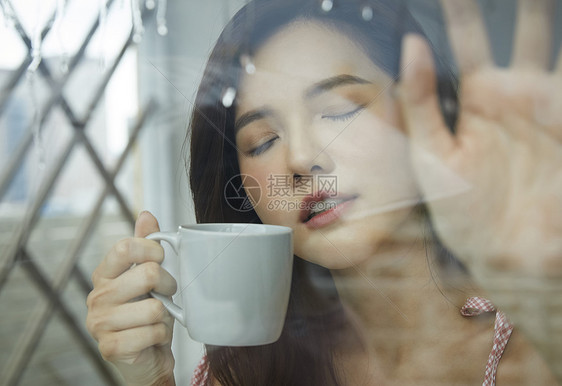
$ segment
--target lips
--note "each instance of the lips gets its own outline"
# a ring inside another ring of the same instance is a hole
[[[300,218],[301,222],[305,223],[308,228],[318,228],[329,225],[339,219],[343,213],[353,202],[358,196],[356,195],[339,195],[336,197],[331,197],[325,192],[318,192],[314,195],[311,195],[304,198]]]

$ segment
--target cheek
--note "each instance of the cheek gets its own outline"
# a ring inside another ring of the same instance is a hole
[[[381,177],[383,171],[390,174],[389,178],[397,172],[410,167],[409,152],[409,139],[400,128],[379,118],[370,111],[366,111],[340,133],[338,140],[333,142],[331,149],[345,165],[349,171],[360,171],[364,173],[363,178]]]
[[[282,186],[291,187],[290,176],[284,168],[282,162],[271,159],[260,158],[260,160],[254,159],[239,160],[240,172],[255,183],[253,188],[244,184],[245,192],[251,199],[254,204],[254,210],[264,224],[285,225],[289,224],[292,213],[289,209],[290,207],[289,203],[290,197],[277,194]],[[255,187],[256,183],[258,186],[257,190]]]
[[[338,165],[342,166],[338,173],[338,187],[344,192],[348,190],[359,193],[362,197],[364,203],[360,210],[368,212],[378,212],[395,209],[397,205],[401,205],[417,199],[419,195],[415,177],[410,158],[410,144],[408,138],[401,129],[383,119],[379,119],[372,111],[365,111],[343,131],[336,141],[332,145],[332,152],[339,160]]]
[[[279,197],[270,195],[269,189],[265,189],[262,193],[260,201],[253,207],[262,222],[266,224],[279,225],[292,227],[299,213],[294,209],[296,206],[294,201],[289,197]]]

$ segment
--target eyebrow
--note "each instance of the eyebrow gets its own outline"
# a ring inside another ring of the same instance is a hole
[[[357,76],[342,74],[322,80],[314,84],[305,91],[305,98],[310,99],[338,87],[355,84],[371,84],[371,82]],[[273,115],[273,111],[269,108],[265,107],[264,108],[250,111],[243,114],[235,121],[234,130],[235,134],[245,126],[255,121],[269,117]]]
[[[305,93],[305,97],[309,99],[317,96],[332,89],[342,86],[346,85],[357,84],[371,84],[371,82],[359,77],[351,75],[343,74],[344,75],[339,75],[325,79],[311,86]]]
[[[263,119],[272,116],[274,112],[269,108],[265,107],[260,109],[250,111],[243,114],[235,121],[234,130],[235,135],[241,128],[255,121]]]

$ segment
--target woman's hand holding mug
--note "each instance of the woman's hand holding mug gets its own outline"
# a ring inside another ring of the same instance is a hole
[[[157,243],[143,237],[160,229],[155,218],[149,212],[144,212],[139,215],[135,228],[135,237],[123,240],[116,243],[92,275],[94,289],[87,298],[88,309],[87,324],[88,331],[99,342],[99,350],[104,358],[116,366],[125,379],[128,385],[174,385],[173,374],[174,360],[171,350],[172,333],[174,320],[165,309],[160,301],[147,295],[152,290],[169,297],[176,292],[176,283],[173,277],[160,266],[164,256],[163,248]]]
[[[199,224],[183,226],[176,232],[160,232],[156,219],[149,212],[142,212],[137,221],[134,238],[122,240],[115,245],[92,275],[94,287],[87,300],[88,310],[87,327],[92,336],[98,341],[102,357],[115,364],[129,385],[173,385],[174,360],[171,350],[173,319],[167,310],[185,326],[193,339],[209,344],[229,346],[243,346],[269,344],[279,338],[284,322],[290,292],[293,256],[292,230],[287,227],[257,224]],[[176,280],[160,265],[164,259],[163,248],[155,240],[163,240],[170,244],[178,256],[166,256],[166,266],[177,266],[181,306],[174,304],[170,298],[177,290]]]

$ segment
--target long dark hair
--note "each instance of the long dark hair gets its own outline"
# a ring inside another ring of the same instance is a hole
[[[242,8],[224,29],[210,56],[197,95],[190,126],[190,142],[189,175],[197,222],[261,222],[254,210],[240,211],[227,202],[224,195],[227,181],[240,186],[239,169],[233,129],[236,104],[223,103],[224,93],[236,91],[241,72],[244,68],[244,59],[250,57],[270,37],[284,26],[295,20],[317,20],[345,34],[361,46],[374,63],[395,79],[399,80],[399,66],[402,38],[407,33],[424,34],[400,0],[354,1],[336,1],[330,12],[322,11],[319,0],[254,0]],[[294,264],[291,295],[284,329],[280,339],[273,344],[254,347],[226,347],[206,346],[212,375],[223,385],[339,385],[341,376],[334,364],[334,351],[343,344],[360,344],[346,317],[328,270],[297,258]],[[454,81],[437,57],[439,78],[446,80],[439,82],[439,94],[455,95]],[[372,17],[362,17],[361,6],[371,6]]]

